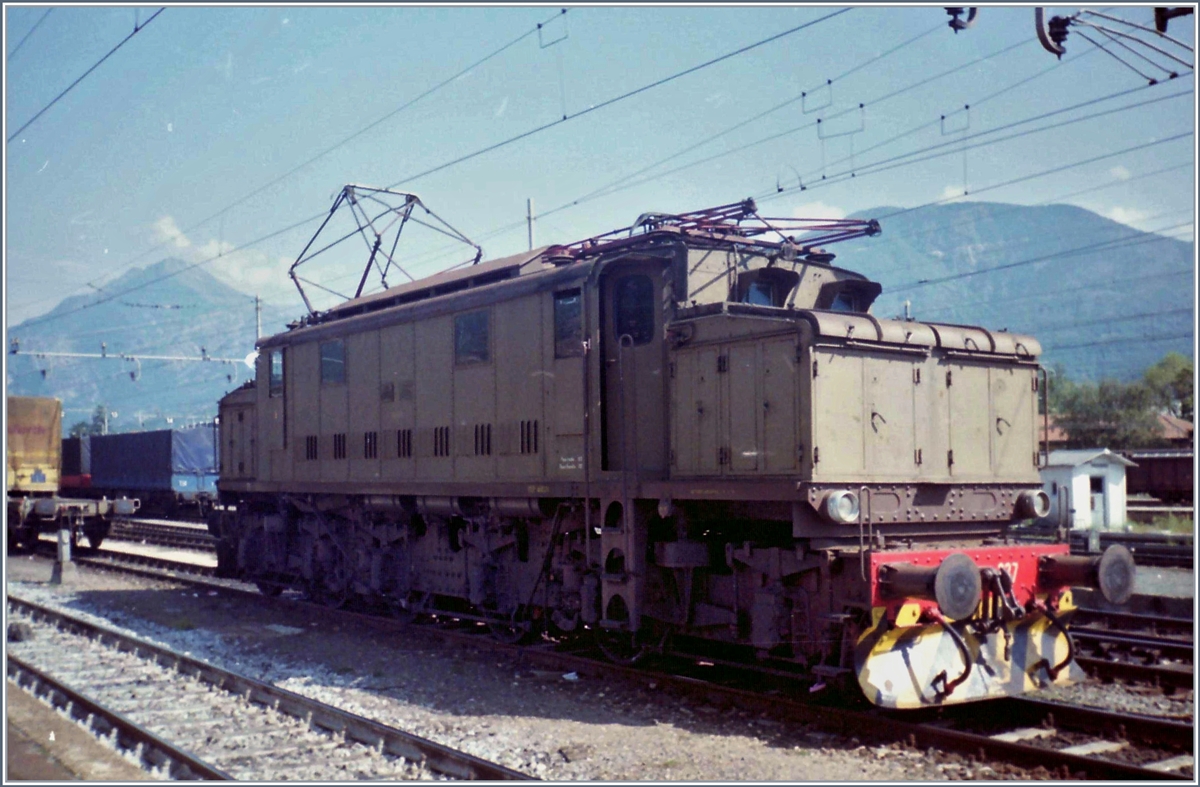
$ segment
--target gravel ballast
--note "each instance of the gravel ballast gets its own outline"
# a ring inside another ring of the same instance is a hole
[[[1030,778],[1025,771],[970,762],[963,757],[881,746],[691,701],[671,698],[647,687],[589,679],[570,680],[555,672],[532,669],[497,655],[447,644],[415,627],[401,632],[385,631],[354,619],[306,606],[280,609],[235,596],[81,567],[72,589],[47,585],[51,564],[42,558],[8,557],[10,592],[113,626],[196,657],[541,778],[556,780],[895,780],[945,778]],[[1147,705],[1165,698],[1146,694]]]

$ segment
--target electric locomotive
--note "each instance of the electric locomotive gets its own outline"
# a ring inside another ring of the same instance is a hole
[[[283,333],[260,340],[255,379],[220,400],[220,496],[228,508],[212,518],[222,573],[254,581],[268,594],[294,587],[335,606],[353,601],[387,607],[397,615],[438,614],[483,621],[504,639],[589,634],[614,659],[630,661],[678,642],[704,643],[809,670],[816,681],[850,683],[878,706],[909,708],[1016,694],[1080,678],[1068,630],[1072,586],[1096,587],[1118,604],[1132,593],[1134,562],[1120,547],[1095,558],[1069,556],[1067,544],[1018,545],[1005,536],[1010,523],[1044,515],[1049,505],[1039,480],[1038,401],[1047,392],[1034,337],[974,327],[877,318],[869,311],[882,286],[834,264],[821,244],[880,233],[877,221],[764,219],[750,200],[687,214],[646,214],[628,228],[565,246],[545,247],[429,277],[314,310]],[[363,277],[391,261],[377,230]],[[361,202],[364,189],[348,185],[338,200]],[[423,206],[414,195],[400,195],[404,211]]]

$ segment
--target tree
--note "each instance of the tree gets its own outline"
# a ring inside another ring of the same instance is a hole
[[[96,435],[107,434],[108,430],[108,407],[104,404],[96,405],[92,418],[90,434]]]
[[[1144,373],[1143,380],[1151,392],[1157,405],[1173,415],[1189,420],[1193,419],[1194,362],[1176,352],[1170,352]]]
[[[86,421],[80,421],[72,426],[69,431],[69,437],[82,437],[92,434],[92,425]]]
[[[1158,411],[1158,399],[1149,385],[1142,381],[1127,383],[1111,380],[1103,380],[1098,383],[1070,381],[1059,367],[1051,390],[1051,410],[1057,425],[1067,433],[1067,448],[1102,448],[1121,449],[1162,445],[1166,443],[1159,434]]]

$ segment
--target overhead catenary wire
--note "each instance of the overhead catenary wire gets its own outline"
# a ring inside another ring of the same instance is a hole
[[[754,115],[738,122],[685,147],[668,156],[627,174],[572,201],[536,215],[534,219],[542,219],[566,209],[614,192],[615,187],[651,170],[712,142],[734,131],[757,122],[768,116],[801,100],[807,91],[802,91],[800,95],[794,96]],[[865,61],[834,77],[827,79],[824,85],[833,85],[873,63],[879,62],[928,36],[943,29],[940,23],[928,30],[895,46],[888,50]],[[668,172],[634,184],[639,185],[670,173]],[[809,122],[803,128],[815,125]]]
[[[848,12],[851,8],[844,8],[714,58],[600,102],[551,122],[540,125],[505,139],[416,173],[408,175],[388,185],[387,188],[391,189],[457,165],[547,130],[623,101],[753,50]]]
[[[1065,350],[1109,345],[1133,342],[1142,342],[1161,341],[1195,337],[1193,332],[1179,333],[1137,336],[1120,337],[1081,343],[1061,345],[1057,346],[1047,345],[1044,352],[1059,352]]]
[[[1192,307],[1128,314],[1111,315],[1096,319],[1076,322],[1055,323],[1038,327],[1038,335],[1042,334],[1101,324],[1107,324],[1131,321],[1153,317],[1160,317],[1193,312]]]
[[[535,35],[544,22],[529,29],[412,98],[385,114],[266,183],[245,194],[208,216],[181,229],[179,233],[186,235],[205,225],[255,197],[392,118],[445,87],[453,83],[464,75],[493,59],[527,38]],[[127,261],[126,266],[133,264],[171,243],[171,240],[165,240],[150,247]],[[546,21],[550,21],[566,13],[569,9],[564,9]],[[95,286],[96,279],[86,286]]]
[[[84,79],[94,71],[110,57],[163,12],[166,8],[160,8],[144,22],[135,26],[134,30],[66,88],[7,138],[7,142],[11,142],[37,120]]]
[[[1193,136],[1194,132],[1190,130],[1161,139],[1156,139],[1148,142],[1052,168],[1029,174],[973,190],[974,195],[1058,173],[1128,153],[1142,150]],[[909,208],[901,209],[876,218],[880,220],[945,203],[961,197],[955,196],[933,201]]]
[[[1049,298],[1058,298],[1062,295],[1086,290],[1093,291],[1124,285],[1177,276],[1188,275],[1194,276],[1196,269],[1190,266],[1152,274],[1140,274],[1134,277],[1108,280],[1101,283],[1091,282],[1075,287],[1048,290],[1041,293],[1025,294],[999,299],[991,298],[972,301],[957,300],[953,305],[943,305],[920,309],[922,315],[939,314],[966,306],[992,305],[1020,301],[1024,303]]]
[[[1146,74],[1110,50],[1106,47],[1085,34],[1081,31],[1076,31],[1078,35],[1098,49],[1104,52],[1117,61],[1147,81],[1151,84],[1155,84],[1155,79]],[[1111,39],[1112,37],[1104,30],[1100,28],[1100,32]],[[1129,48],[1119,41],[1112,39],[1114,43]],[[1170,71],[1161,66],[1157,66],[1170,73]]]
[[[846,170],[836,175],[811,184],[806,188],[813,189],[903,167],[962,152],[1001,143],[1118,113],[1127,111],[1163,101],[1192,95],[1192,90],[1180,92],[1094,113],[1077,118],[1072,118],[1036,128],[1023,130],[1001,138],[984,140],[964,147],[954,147],[960,144],[960,140],[935,144],[922,149],[869,164],[854,170]],[[796,188],[762,192],[755,198],[764,202],[796,190]],[[977,133],[972,138],[993,134],[1001,130],[1024,124],[1038,118],[1015,122],[999,128]],[[973,194],[1018,182],[1012,181],[980,189],[971,190]],[[959,198],[965,195],[953,195],[928,204],[937,204]],[[1142,86],[1134,90],[1144,89],[1149,86]]]
[[[1027,205],[1015,204],[992,211],[989,216],[993,217],[1032,207],[1047,205],[1102,190],[1183,169],[1193,167],[1193,162],[1189,161],[1164,167],[1148,172],[1126,177],[1115,177],[1100,184],[1061,194]],[[941,231],[952,223],[940,222],[932,225],[924,225],[920,229],[914,228],[907,232],[889,231],[885,237],[886,242],[893,242],[898,239],[918,237]],[[972,202],[958,203],[963,205],[980,204]]]
[[[443,163],[417,174],[408,176],[386,187],[392,189],[402,184],[447,168],[495,150],[550,128],[610,106],[760,47],[853,10],[846,7],[742,47],[588,107],[565,118],[535,128]],[[217,254],[190,264],[178,270],[104,296],[74,309],[45,315],[27,321],[27,325],[42,324],[95,306],[217,260],[223,254]],[[240,245],[222,253],[232,253],[250,248],[265,241],[325,217],[329,211],[324,211]]]
[[[894,293],[973,277],[1002,270],[1007,270],[1048,260],[1113,246],[1126,241],[1130,245],[1160,240],[1170,240],[1170,238],[1158,237],[1152,234],[1148,238],[1141,235],[1106,240],[1014,262],[972,270],[930,279],[924,279],[890,288],[889,292]],[[1189,226],[1191,221],[1156,230],[1155,232],[1168,231],[1185,226]]]
[[[800,100],[801,96],[794,96],[759,113],[744,121],[740,121],[681,150],[579,197],[536,215],[534,220],[543,220],[554,214],[583,204],[597,198],[609,195],[659,179],[691,167],[717,159],[807,128],[815,127],[814,121],[697,161],[629,183],[627,181],[747,125]],[[980,57],[909,84],[866,102],[873,106],[983,62],[1000,56],[1030,44],[1031,40],[1022,40]],[[892,54],[922,38],[930,32],[942,29],[940,24],[931,29],[827,81],[836,82],[868,65]],[[526,225],[526,220],[522,219],[490,230],[478,236],[478,240],[485,241]],[[1024,83],[1026,79],[982,99],[979,103],[995,97]],[[1037,77],[1066,63],[1055,64],[1033,76]],[[853,110],[845,110],[828,117],[833,119]],[[1089,53],[1086,52],[1065,62],[1072,63]],[[438,251],[425,259],[437,259],[442,253]]]
[[[11,60],[14,55],[18,52],[30,37],[46,19],[54,9],[51,7],[39,18],[13,49],[6,57],[6,61]]]
[[[804,185],[803,180],[795,187],[784,187],[777,185],[773,192],[764,192],[755,198],[766,202],[772,195],[808,189],[843,181],[849,178],[860,177],[893,168],[880,165],[912,157],[924,152],[945,148],[951,148],[940,153],[900,164],[900,166],[962,152],[1031,134],[1054,129],[1065,125],[1135,108],[1162,100],[1189,95],[1187,91],[1074,119],[1057,124],[1012,135],[1003,139],[981,142],[968,146],[963,146],[964,142],[1051,116],[1124,95],[1148,86],[1140,86],[1129,90],[1123,91],[1076,105],[1018,121],[951,141],[936,144],[920,150],[903,154],[828,177],[823,176],[819,182]],[[810,122],[710,156],[696,160],[667,171],[601,193],[596,196],[606,196],[621,190],[642,185],[662,177],[741,152],[752,147],[770,142],[816,125]],[[561,206],[536,217],[547,216],[568,206]],[[588,200],[583,198],[567,204],[573,206]],[[919,130],[936,124],[937,120],[913,130]],[[847,160],[848,156],[830,164]],[[871,167],[880,167],[877,171]]]

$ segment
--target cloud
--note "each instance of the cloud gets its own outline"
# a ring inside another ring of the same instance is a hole
[[[795,206],[792,211],[793,217],[800,218],[841,219],[847,215],[847,211],[841,208],[829,205],[821,201],[816,201]]]
[[[161,218],[154,224],[154,227],[158,241],[173,243],[176,248],[183,249],[191,246],[191,242],[178,227],[173,217],[168,215]]]
[[[1113,167],[1109,170],[1109,174],[1115,178],[1122,181],[1127,180],[1131,177],[1131,172],[1126,167],[1119,165]]]
[[[1121,206],[1115,206],[1106,210],[1097,211],[1103,216],[1119,223],[1139,229],[1142,229],[1143,224],[1150,214],[1148,212],[1135,208],[1128,208]]]
[[[267,294],[278,296],[287,294],[290,281],[287,277],[287,271],[294,259],[281,257],[273,261],[264,252],[252,249],[237,251],[232,243],[212,238],[202,242],[193,242],[178,227],[174,218],[168,215],[161,218],[153,225],[157,241],[171,243],[185,262],[202,265],[204,269],[225,283],[244,292]]]
[[[509,97],[505,96],[499,106],[494,113],[494,117],[497,118],[501,117],[504,113],[506,109],[508,102],[508,98]]]
[[[962,188],[957,186],[947,185],[943,189],[939,198],[941,200],[948,200],[953,198],[965,196]]]

